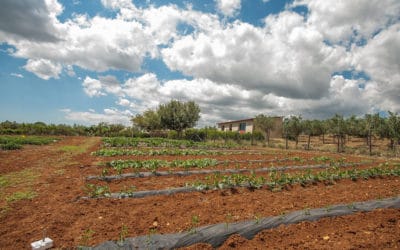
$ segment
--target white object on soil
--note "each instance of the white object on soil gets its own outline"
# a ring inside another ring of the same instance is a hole
[[[31,243],[32,249],[33,250],[45,250],[50,248],[53,247],[53,240],[47,237],[45,238]]]

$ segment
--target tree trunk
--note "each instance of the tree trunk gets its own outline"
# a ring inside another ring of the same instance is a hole
[[[308,137],[307,148],[307,150],[310,150],[310,141],[311,135],[309,133]]]
[[[296,145],[297,146],[295,146],[297,150],[298,144],[298,137],[297,135],[295,139]]]
[[[340,139],[338,134],[337,137],[337,152],[340,153]]]
[[[270,146],[270,132],[268,129],[266,132],[265,130],[266,134],[266,138],[267,136],[266,140],[267,138],[267,145]]]
[[[346,137],[345,136],[341,136],[341,152],[345,152],[344,147],[346,141]]]
[[[286,149],[288,149],[288,136],[286,135],[285,141],[286,145]]]
[[[324,145],[325,143],[325,134],[322,134],[322,139]]]
[[[372,137],[370,131],[369,133],[369,154],[371,157],[372,153]]]

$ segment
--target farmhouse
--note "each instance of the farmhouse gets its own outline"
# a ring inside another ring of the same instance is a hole
[[[251,118],[247,119],[231,121],[217,123],[219,131],[237,131],[240,133],[252,133],[252,132],[257,129],[254,127],[254,118]],[[278,117],[273,117],[275,121],[275,127],[271,132],[271,138],[281,138],[283,135],[283,117],[280,117],[276,116]]]

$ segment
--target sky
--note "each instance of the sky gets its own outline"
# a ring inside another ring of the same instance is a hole
[[[308,119],[325,119],[337,113],[346,116],[389,111],[400,112],[400,0],[392,0],[172,0],[2,0],[0,11],[0,120],[92,125],[100,122],[130,124],[130,117],[174,99],[181,101],[194,101],[201,107],[201,117],[197,126],[213,126],[217,122],[248,118],[262,113],[273,116],[301,115]]]

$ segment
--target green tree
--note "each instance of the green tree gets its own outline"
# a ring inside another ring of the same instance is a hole
[[[198,105],[193,101],[185,102],[181,102],[177,100],[172,100],[168,103],[159,105],[157,112],[160,118],[160,123],[162,128],[167,129],[174,130],[178,132],[178,136],[181,137],[183,130],[187,128],[191,128],[195,126],[200,117],[200,109]]]
[[[302,125],[302,117],[300,116],[292,116],[289,118],[285,118],[284,123],[284,131],[286,139],[286,145],[287,143],[287,139],[290,138],[294,139],[296,143],[296,149],[298,145],[298,139],[303,130]]]
[[[270,143],[270,136],[271,132],[275,127],[275,121],[273,117],[266,116],[262,114],[258,115],[257,115],[254,120],[254,124],[255,128],[260,130],[264,132],[265,134],[266,139],[268,146]]]
[[[152,131],[156,130],[161,129],[161,121],[160,116],[157,111],[156,111],[149,109],[150,110],[146,110],[143,114],[138,114],[134,117],[131,120],[134,126],[142,130],[148,131]]]
[[[331,132],[337,139],[337,152],[344,152],[345,136],[347,132],[347,128],[346,123],[342,115],[336,114],[330,119],[329,120],[329,128]]]
[[[306,120],[302,121],[302,128],[304,133],[308,136],[307,145],[307,150],[310,150],[310,146],[311,136],[319,135],[320,131],[320,122],[317,120]]]
[[[400,140],[400,116],[397,115],[397,113],[393,113],[389,111],[389,116],[387,120],[388,138],[389,136],[390,142],[390,146],[396,153],[396,144],[399,144]]]

